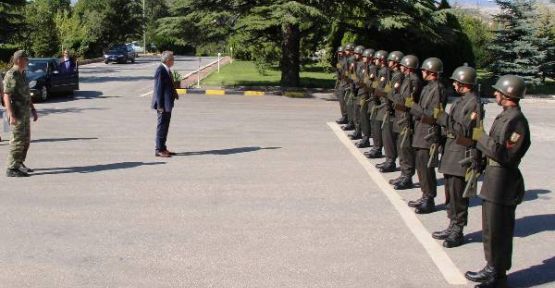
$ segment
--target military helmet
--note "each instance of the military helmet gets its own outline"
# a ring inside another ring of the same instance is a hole
[[[435,73],[442,73],[443,71],[443,63],[441,59],[434,57],[430,57],[432,58],[427,58],[422,64],[421,68],[422,70],[429,71]]]
[[[399,63],[404,56],[404,54],[402,52],[398,51],[394,51],[390,53],[389,54],[387,58],[388,61],[393,61]]]
[[[354,49],[354,44],[350,43],[347,43],[345,46],[345,50],[348,51],[353,51]]]
[[[401,65],[407,68],[414,69],[418,69],[419,65],[419,60],[416,56],[412,55],[407,55],[402,58],[400,62]]]
[[[360,55],[364,53],[363,52],[365,49],[365,47],[361,45],[359,45],[355,47],[354,52],[355,53]]]
[[[513,75],[504,75],[498,79],[495,85],[492,85],[493,88],[506,96],[510,98],[523,99],[525,95],[526,91],[526,85],[524,80],[520,77]]]
[[[463,84],[474,85],[476,84],[477,80],[477,73],[475,69],[471,67],[467,66],[460,66],[454,71],[451,77],[451,80],[453,80]]]
[[[372,48],[368,49],[365,49],[362,55],[364,57],[368,58],[372,58],[374,53],[374,49],[370,49]]]
[[[344,52],[345,48],[344,50],[344,47],[340,46],[337,48],[337,53],[341,53]]]
[[[384,59],[388,56],[388,52],[383,50],[380,50],[374,53],[374,57],[375,59],[386,60]]]

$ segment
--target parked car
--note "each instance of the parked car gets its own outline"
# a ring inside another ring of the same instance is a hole
[[[139,53],[144,53],[144,47],[142,46],[142,42],[136,41],[132,41],[134,42],[128,43],[126,44],[128,48],[132,48],[135,52],[137,56],[138,54]]]
[[[131,48],[130,48],[126,45],[120,44],[122,45],[116,45],[111,47],[108,51],[104,53],[104,60],[105,64],[107,64],[111,62],[122,63],[127,63],[130,61],[131,63],[135,63],[135,51]]]
[[[545,79],[547,77],[554,79],[555,79],[555,61],[551,61],[553,62],[547,62],[540,66],[540,76],[543,82]]]
[[[74,90],[79,90],[79,71],[77,63],[72,64],[70,69],[63,67],[58,58],[30,58],[27,70],[26,71],[26,75],[32,98],[36,100],[46,101],[51,94],[62,93],[73,93]]]

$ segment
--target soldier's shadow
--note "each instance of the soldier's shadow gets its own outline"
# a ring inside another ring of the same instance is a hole
[[[526,216],[515,220],[515,226],[514,237],[524,238],[546,231],[555,231],[555,214],[546,214],[542,215],[538,215]],[[478,242],[482,242],[482,231],[477,231],[472,233],[465,235],[466,241],[467,243]]]
[[[516,288],[532,287],[550,283],[555,282],[555,256],[548,259],[542,261],[542,263],[509,274],[508,277],[511,284],[511,287]]]
[[[75,173],[93,173],[106,171],[136,168],[142,166],[149,166],[166,164],[166,162],[147,162],[149,163],[141,162],[121,162],[117,163],[104,164],[87,166],[63,167],[51,168],[35,169],[35,173],[32,174],[33,176],[48,175],[66,174]]]
[[[254,152],[261,150],[271,150],[280,149],[283,147],[261,147],[255,146],[257,147],[244,147],[224,149],[214,150],[201,151],[189,152],[176,153],[176,156],[189,156],[210,155],[223,155],[221,156],[229,155],[245,153]]]

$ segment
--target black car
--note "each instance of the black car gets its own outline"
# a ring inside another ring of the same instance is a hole
[[[74,90],[79,90],[79,70],[77,65],[74,61],[60,63],[59,58],[30,58],[27,70],[26,71],[26,76],[33,99],[44,101],[48,99],[49,95],[57,93],[73,93]]]
[[[123,45],[116,45],[111,47],[108,51],[104,53],[104,60],[105,64],[107,64],[111,62],[122,63],[127,63],[130,61],[131,63],[135,63],[135,59],[136,55],[134,50],[131,48],[127,46],[122,44]]]

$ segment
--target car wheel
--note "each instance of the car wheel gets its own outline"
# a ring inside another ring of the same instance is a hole
[[[131,63],[135,63],[135,58],[132,58],[131,61]]]
[[[109,64],[109,61],[107,60],[104,61],[105,64]]]
[[[48,90],[46,86],[43,86],[41,90],[41,92],[40,97],[41,101],[45,101],[47,100],[49,95]]]

